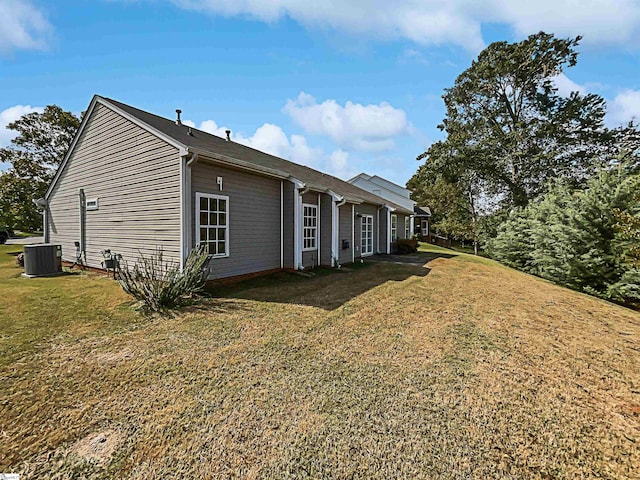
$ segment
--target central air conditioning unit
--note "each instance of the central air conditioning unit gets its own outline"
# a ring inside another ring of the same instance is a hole
[[[62,273],[62,249],[61,245],[53,244],[37,244],[33,245],[24,245],[24,276],[31,277],[49,276]]]

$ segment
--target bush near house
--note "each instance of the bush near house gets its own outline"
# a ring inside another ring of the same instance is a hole
[[[140,301],[144,309],[156,312],[177,307],[184,304],[186,300],[203,289],[209,272],[208,266],[209,262],[208,252],[201,245],[190,252],[182,272],[178,263],[164,260],[162,249],[157,249],[153,255],[149,256],[141,255],[133,267],[129,268],[125,261],[122,269],[118,273],[118,279],[124,291]]]
[[[393,251],[398,254],[408,254],[417,252],[418,248],[418,243],[419,243],[417,239],[397,239],[393,245]]]

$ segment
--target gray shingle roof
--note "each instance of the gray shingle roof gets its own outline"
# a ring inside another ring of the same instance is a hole
[[[189,127],[185,125],[178,125],[173,121],[108,98],[100,97],[104,101],[111,104],[172,139],[185,146],[232,158],[260,167],[280,171],[298,179],[314,190],[330,190],[350,200],[359,200],[377,205],[388,205],[401,212],[408,213],[413,213],[400,206],[386,200],[340,179],[313,169],[260,151],[246,146],[191,127],[191,136],[189,132]]]
[[[417,206],[415,207],[414,208],[414,213],[417,215],[427,216],[431,216],[431,212],[430,207],[426,206],[420,207],[421,206]]]

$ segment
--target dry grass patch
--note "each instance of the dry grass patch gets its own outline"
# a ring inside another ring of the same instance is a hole
[[[640,467],[640,369],[640,314],[465,255],[442,259],[434,249],[426,268],[391,264],[366,265],[346,274],[320,275],[312,280],[286,276],[246,283],[225,291],[226,298],[211,299],[170,318],[140,319],[115,289],[105,301],[112,306],[102,319],[90,315],[90,300],[79,317],[57,312],[51,328],[12,337],[23,342],[17,347],[0,342],[14,356],[0,367],[6,387],[0,394],[0,430],[5,442],[0,453],[0,471],[17,471],[30,478],[288,478],[633,478]],[[95,282],[109,290],[111,283],[85,277],[74,283],[71,294],[64,283],[53,285],[56,302],[65,312],[73,298],[88,298]],[[101,444],[94,435],[114,431],[113,449],[96,459],[88,455]]]

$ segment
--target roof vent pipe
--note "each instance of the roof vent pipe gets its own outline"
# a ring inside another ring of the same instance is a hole
[[[231,136],[231,130],[227,129],[226,131],[225,129],[226,137],[227,141],[231,141],[230,134]]]
[[[180,109],[176,109],[177,118],[175,123],[178,125],[182,125],[181,119],[180,116],[182,112]]]

